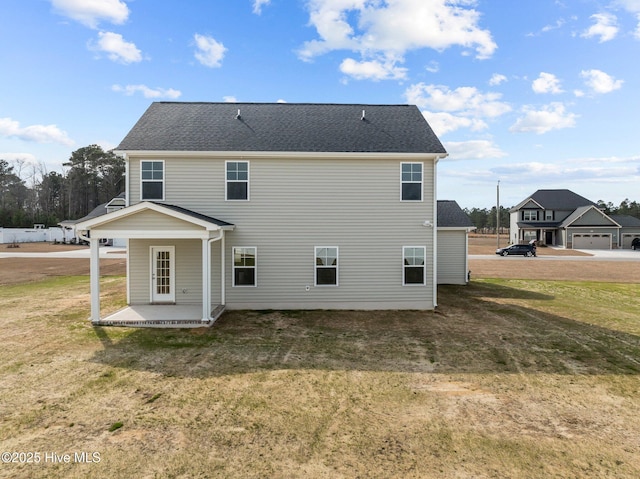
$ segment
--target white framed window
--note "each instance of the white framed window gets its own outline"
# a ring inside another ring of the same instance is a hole
[[[545,220],[548,221],[552,221],[554,218],[554,212],[551,210],[545,210]]]
[[[401,163],[401,201],[422,201],[423,197],[423,163],[410,162],[406,163]]]
[[[315,247],[315,286],[338,286],[338,247]]]
[[[257,247],[233,247],[233,272],[232,285],[235,287],[244,286],[253,287],[257,286]]]
[[[537,211],[535,210],[524,210],[523,213],[523,221],[536,221],[537,219]]]
[[[249,162],[245,161],[225,161],[226,177],[226,181],[225,186],[226,194],[225,196],[226,200],[235,201],[245,201],[249,200]]]
[[[141,188],[141,200],[164,200],[165,194],[165,165],[163,160],[157,160],[149,161],[143,160],[140,164]]]
[[[404,246],[402,250],[403,252],[403,285],[426,285],[426,247],[422,246]]]

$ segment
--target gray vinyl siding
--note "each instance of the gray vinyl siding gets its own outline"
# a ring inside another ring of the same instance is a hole
[[[424,161],[423,202],[400,202],[400,159],[250,159],[250,201],[225,201],[225,159],[172,159],[159,157],[165,160],[165,201],[234,224],[236,230],[226,233],[226,299],[228,308],[340,308],[373,309],[404,308],[433,309],[433,229],[422,226],[426,220],[433,222],[433,161]],[[314,287],[314,246],[337,246],[340,252],[339,287]],[[257,287],[232,287],[232,250],[234,246],[257,246]],[[402,286],[402,246],[426,246],[426,282],[424,286]],[[140,199],[139,160],[132,158],[129,172],[131,205]],[[220,288],[219,256],[214,252],[220,245],[213,243],[212,291],[214,304]]]
[[[117,230],[125,232],[142,231],[150,232],[158,230],[158,223],[163,231],[181,231],[190,230],[195,232],[204,230],[201,227],[176,218],[172,218],[155,211],[146,211],[135,215],[125,217],[112,221],[103,227],[97,226],[92,229],[94,233],[94,237],[105,229],[110,230]]]
[[[129,249],[130,299],[130,304],[148,304],[150,300],[150,275],[151,267],[150,250],[151,246],[175,246],[175,293],[176,304],[202,304],[202,288],[201,284],[202,272],[201,258],[202,254],[202,242],[198,240],[170,240],[146,239],[144,240],[129,240]]]
[[[467,266],[466,262],[467,254],[466,231],[438,231],[438,253],[437,251],[438,284],[467,284]]]

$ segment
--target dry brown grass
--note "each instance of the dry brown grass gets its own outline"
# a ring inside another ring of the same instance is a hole
[[[40,452],[40,464],[0,464],[0,477],[118,478],[122,477],[361,478],[640,478],[640,336],[640,284],[519,280],[474,280],[468,287],[439,287],[439,312],[302,312],[228,312],[209,330],[142,330],[92,327],[87,321],[89,306],[88,277],[53,276],[45,280],[0,287],[0,451]],[[124,277],[104,277],[102,287],[104,313],[124,305]],[[44,453],[68,454],[99,452],[100,463],[45,464]],[[492,261],[497,264],[517,264],[521,261]]]
[[[139,330],[91,327],[87,322],[89,295],[87,279],[80,277],[3,287],[0,296],[0,327],[3,332],[3,347],[0,351],[0,448],[5,451],[73,453],[81,451],[100,452],[100,464],[0,464],[0,477],[256,477],[306,478],[313,477],[447,478],[482,477],[638,477],[640,473],[639,333],[636,311],[640,308],[638,285],[573,284],[517,281],[474,282],[468,287],[441,287],[439,312],[229,312],[211,330]],[[103,279],[103,309],[115,309],[123,304],[123,278]],[[596,309],[605,297],[613,297],[620,308]],[[570,304],[576,294],[588,294],[577,311]],[[601,323],[606,309],[619,321]],[[116,422],[123,426],[110,432]]]

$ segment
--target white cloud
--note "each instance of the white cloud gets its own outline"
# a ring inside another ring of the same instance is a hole
[[[450,155],[446,158],[449,160],[479,159],[493,159],[507,156],[507,154],[491,141],[485,140],[473,140],[475,141],[455,142],[445,142],[444,147]]]
[[[539,134],[543,134],[553,130],[574,127],[577,115],[566,111],[564,104],[557,102],[556,102],[544,106],[537,110],[530,106],[525,106],[523,109],[524,116],[518,119],[515,124],[511,126],[509,130],[513,132],[533,132]]]
[[[6,160],[7,162],[12,163],[18,161],[20,161],[31,164],[37,164],[38,162],[36,156],[30,153],[17,152],[0,152],[0,159]]]
[[[263,6],[266,6],[270,4],[271,0],[254,0],[253,5],[253,13],[259,15],[263,12],[262,11]]]
[[[55,12],[72,19],[90,28],[96,28],[101,20],[116,24],[123,24],[127,19],[129,14],[129,10],[125,2],[118,0],[50,0]]]
[[[391,79],[402,79],[406,78],[407,69],[395,66],[395,62],[365,61],[359,62],[351,58],[347,58],[341,63],[340,68],[341,72],[358,80],[368,79],[377,81]]]
[[[478,59],[490,58],[497,47],[491,36],[490,31],[479,27],[480,13],[471,7],[475,5],[475,0],[397,0],[385,2],[362,0],[307,0],[310,13],[310,23],[316,30],[319,38],[305,42],[298,52],[300,58],[308,62],[315,57],[336,50],[346,50],[359,53],[363,64],[372,60],[387,65],[386,70],[391,71],[398,69],[395,64],[404,63],[404,54],[408,51],[425,48],[441,51],[453,46],[474,50]]]
[[[451,90],[448,86],[419,83],[412,85],[406,90],[405,95],[410,102],[415,104],[422,108],[430,108],[435,110],[465,112],[468,116],[481,117],[496,117],[508,112],[512,109],[507,103],[500,101],[502,94],[493,92],[483,93],[474,87],[461,87]]]
[[[428,72],[432,73],[436,73],[440,70],[440,66],[438,62],[434,61],[431,61],[425,68]]]
[[[557,20],[555,24],[550,24],[543,27],[541,31],[544,33],[557,29],[561,28],[567,22],[562,18]]]
[[[583,70],[580,75],[585,80],[585,84],[590,88],[593,93],[601,94],[608,93],[621,88],[624,80],[618,80],[604,72],[596,69],[591,70]]]
[[[142,56],[141,52],[134,43],[128,42],[123,39],[122,35],[111,32],[99,32],[97,42],[89,44],[89,49],[98,52],[102,52],[106,53],[109,59],[115,62],[126,64],[136,63],[142,61]]]
[[[494,86],[500,85],[508,80],[506,76],[502,74],[494,73],[489,81],[489,85]]]
[[[182,93],[178,90],[170,88],[169,89],[157,88],[153,89],[143,84],[122,86],[117,84],[112,86],[112,91],[122,93],[128,96],[132,96],[136,93],[142,93],[145,98],[168,98],[175,99],[180,97]]]
[[[411,86],[404,92],[408,102],[416,105],[422,109],[428,109],[422,113],[438,135],[443,135],[461,128],[468,128],[475,132],[488,128],[487,123],[482,118],[495,118],[512,110],[507,103],[500,101],[502,95],[498,93],[482,93],[474,87],[462,87],[452,90],[445,86],[420,83]]]
[[[227,103],[237,103],[237,98],[234,96],[223,96],[223,101]]]
[[[223,44],[217,41],[212,37],[195,33],[194,38],[196,45],[196,51],[194,55],[195,57],[202,65],[213,68],[220,67],[226,51],[227,51]]]
[[[539,183],[543,183],[560,180],[566,184],[570,182],[598,180],[599,183],[618,183],[629,180],[637,181],[640,176],[640,157],[631,157],[629,158],[581,158],[567,159],[561,162],[551,163],[536,162],[514,163],[491,168],[490,171],[503,177],[512,177],[512,182],[520,182],[529,183],[533,177]]]
[[[560,80],[554,75],[550,73],[541,72],[538,78],[532,82],[532,87],[533,91],[540,94],[545,93],[558,94],[563,92],[560,85]]]
[[[602,43],[614,39],[619,31],[617,24],[617,18],[615,15],[608,13],[598,13],[600,14],[595,14],[590,17],[595,22],[590,28],[583,32],[581,36],[586,38],[599,37],[599,42]]]
[[[422,111],[423,115],[436,134],[436,135],[440,137],[446,134],[461,128],[468,128],[474,131],[480,131],[489,127],[483,120],[465,117],[445,112],[440,112]]]
[[[41,143],[56,143],[71,147],[75,142],[69,138],[67,132],[60,129],[55,125],[33,125],[21,127],[19,122],[10,118],[0,118],[0,136],[11,138],[17,138],[23,141]]]
[[[630,13],[635,15],[638,22],[636,29],[633,34],[635,38],[640,39],[640,0],[617,0],[615,3],[619,5]]]

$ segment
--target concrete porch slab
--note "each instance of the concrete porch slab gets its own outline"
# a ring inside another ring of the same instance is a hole
[[[210,320],[202,321],[202,309],[200,305],[134,305],[122,309],[110,315],[92,323],[94,326],[113,326],[136,327],[167,328],[187,328],[210,327],[223,312],[225,308],[223,305],[217,305],[212,312]]]

